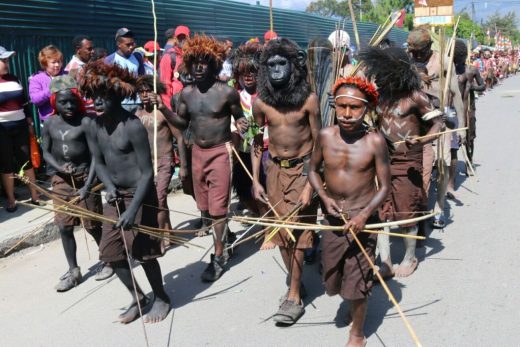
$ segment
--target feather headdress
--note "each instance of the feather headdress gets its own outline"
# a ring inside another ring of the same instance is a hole
[[[106,64],[102,61],[96,61],[86,65],[80,76],[80,90],[89,98],[93,98],[95,93],[101,91],[105,92],[109,91],[113,91],[121,100],[127,98],[136,99],[136,77],[132,73],[116,64]]]
[[[258,62],[255,58],[262,50],[262,45],[258,42],[249,42],[248,42],[238,47],[234,53],[233,58],[233,71],[234,77],[237,81],[240,75],[246,74],[250,72],[257,73],[259,68]]]
[[[226,58],[226,46],[221,42],[216,40],[215,38],[196,34],[192,39],[188,39],[183,48],[183,60],[189,72],[196,59],[202,58],[207,59],[213,72],[218,75],[222,69],[224,61]]]
[[[349,76],[351,77],[342,78],[338,79],[333,88],[332,92],[335,97],[339,89],[344,86],[350,86],[354,87],[363,93],[364,93],[369,105],[374,108],[377,106],[378,99],[379,95],[378,91],[376,90],[376,86],[365,78],[356,76]]]
[[[399,98],[410,95],[421,88],[421,79],[416,69],[405,50],[400,48],[394,47],[383,49],[375,47],[369,47],[359,53],[359,57],[366,68],[366,76],[370,79],[375,79],[381,99],[388,100],[397,97]]]

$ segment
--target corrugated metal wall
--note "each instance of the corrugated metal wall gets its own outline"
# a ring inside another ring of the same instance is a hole
[[[81,32],[92,36],[96,45],[113,51],[115,46],[113,38],[116,30],[121,27],[128,27],[134,31],[140,44],[153,38],[153,23],[150,0],[0,0],[0,45],[18,52],[12,64],[12,71],[26,83],[26,78],[39,69],[36,58],[38,51],[44,46],[52,43],[61,48],[67,60],[72,56],[71,38]],[[192,32],[202,32],[219,37],[228,37],[236,42],[243,42],[252,37],[262,37],[264,32],[269,29],[269,11],[267,7],[224,0],[173,1],[163,0],[155,0],[158,20],[159,42],[164,43],[163,33],[168,28],[183,24],[189,26]],[[295,11],[274,9],[274,27],[278,34],[293,39],[305,48],[310,38],[322,36],[326,37],[335,29],[337,20]],[[358,23],[361,41],[368,41],[378,26],[371,23]],[[405,41],[407,33],[394,28],[388,36],[399,44]],[[345,28],[354,40],[351,23],[347,21]]]

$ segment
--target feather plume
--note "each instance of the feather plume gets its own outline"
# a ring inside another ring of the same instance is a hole
[[[79,83],[81,92],[89,98],[93,98],[95,93],[100,91],[105,92],[112,91],[122,100],[126,98],[136,99],[136,77],[126,69],[116,64],[106,64],[102,61],[96,61],[86,65],[82,70]]]
[[[188,71],[190,71],[192,66],[196,59],[201,58],[207,59],[214,74],[217,76],[222,69],[224,61],[226,58],[226,47],[223,43],[216,40],[215,38],[204,35],[200,35],[196,34],[192,39],[188,39],[183,48],[183,61]]]
[[[366,76],[370,79],[375,79],[381,99],[386,100],[404,97],[411,95],[414,91],[419,91],[421,86],[421,79],[416,69],[405,50],[396,47],[392,47],[387,49],[382,49],[375,47],[369,47],[360,52],[359,56],[366,68]]]

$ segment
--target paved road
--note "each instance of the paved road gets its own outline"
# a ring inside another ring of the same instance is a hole
[[[519,187],[517,178],[520,173],[518,130],[520,126],[520,76],[510,79],[478,101],[478,135],[475,159],[477,166],[478,181],[459,176],[458,203],[450,203],[450,215],[454,222],[443,231],[433,231],[425,247],[419,250],[421,262],[417,272],[410,278],[390,281],[389,285],[409,318],[424,346],[492,346],[513,347],[520,346],[520,279],[517,259],[520,242],[517,226]],[[151,346],[344,346],[348,331],[335,317],[339,308],[339,316],[344,316],[346,309],[339,298],[326,296],[320,283],[317,264],[306,266],[304,280],[309,292],[305,316],[291,328],[277,328],[269,317],[276,311],[278,298],[284,291],[284,275],[278,251],[258,252],[254,243],[240,249],[231,263],[231,269],[217,282],[211,285],[201,283],[199,277],[209,257],[203,250],[176,248],[168,252],[161,260],[164,279],[175,310],[164,322],[146,328]],[[101,284],[89,278],[78,287],[64,294],[55,293],[53,285],[66,268],[59,240],[40,247],[29,249],[19,254],[0,260],[0,346],[145,346],[140,321],[124,326],[112,322],[131,298],[117,279]],[[370,346],[413,346],[412,340],[381,287],[376,287],[371,297],[366,326]],[[94,255],[89,260],[82,234],[77,233],[79,258],[84,274],[95,264]],[[177,195],[172,198],[171,208],[194,213],[195,205],[188,197]],[[137,280],[149,291],[142,269],[136,268]],[[193,217],[175,213],[172,218],[180,223]],[[199,245],[210,247],[211,237],[194,240]],[[401,247],[401,240],[394,240],[392,247],[397,252]],[[231,230],[242,231],[242,226],[233,224]],[[89,241],[91,253],[96,248],[93,241]]]

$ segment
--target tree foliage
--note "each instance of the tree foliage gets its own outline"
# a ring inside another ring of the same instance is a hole
[[[413,0],[352,0],[352,2],[357,20],[360,20],[360,11],[362,14],[362,21],[372,22],[378,24],[383,24],[387,18],[392,12],[403,9],[406,9],[408,13],[405,20],[404,29],[410,29],[413,25]],[[305,11],[324,16],[335,16],[345,18],[350,18],[350,13],[347,0],[317,0],[310,3]]]
[[[503,15],[502,15],[497,11],[492,15],[488,17],[484,25],[485,28],[490,30],[493,34],[497,31],[501,33],[502,36],[506,36],[510,38],[512,42],[516,44],[520,43],[520,32],[517,26],[517,17],[515,12],[511,11]]]
[[[350,12],[347,0],[317,0],[310,3],[306,9],[306,12],[313,13],[324,16],[335,16],[345,18],[350,18]],[[371,0],[352,0],[352,4],[354,9],[357,21],[359,17],[360,11],[364,14],[369,11],[372,6]],[[363,16],[363,20],[365,20],[364,15]]]
[[[459,23],[456,36],[459,38],[468,39],[473,35],[476,40],[481,43],[485,43],[486,34],[483,28],[479,25],[471,20],[470,15],[466,12],[462,12],[455,15],[455,18],[460,17]],[[449,27],[446,31],[446,35],[451,36],[453,32],[453,27]]]
[[[460,15],[457,37],[468,39],[473,35],[478,42],[485,44],[489,43],[493,45],[494,41],[495,28],[504,36],[508,36],[514,44],[520,44],[520,32],[517,26],[517,18],[516,13],[511,11],[503,15],[498,12],[488,17],[484,24],[473,22],[470,16],[467,12],[462,12],[456,15],[456,17]],[[359,21],[359,17],[360,9],[363,14],[362,20],[379,24],[383,24],[389,15],[394,11],[405,9],[407,13],[404,23],[403,29],[410,30],[413,28],[413,22],[414,0],[352,0],[353,5],[356,17]],[[308,12],[324,16],[332,16],[344,18],[350,18],[350,13],[347,0],[315,0],[309,4],[306,10]],[[487,42],[487,38],[486,31],[489,29],[491,33],[491,42]],[[453,27],[447,29],[447,34],[451,35]]]

